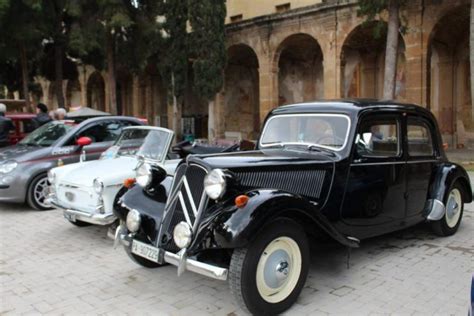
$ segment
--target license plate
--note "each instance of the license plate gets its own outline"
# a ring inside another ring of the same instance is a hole
[[[75,214],[73,214],[63,213],[64,217],[68,220],[72,222],[76,222],[76,218]]]
[[[145,258],[149,260],[154,262],[158,262],[159,249],[147,244],[140,242],[136,240],[133,240],[132,243],[131,252],[137,255]]]

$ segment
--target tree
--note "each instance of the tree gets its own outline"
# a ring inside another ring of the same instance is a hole
[[[395,97],[396,74],[397,66],[398,43],[400,26],[400,8],[404,5],[406,0],[359,0],[359,8],[358,15],[365,15],[369,21],[374,20],[377,15],[384,11],[388,11],[388,20],[387,39],[385,56],[384,79],[383,99],[394,99]]]
[[[471,80],[470,84],[471,90],[471,103],[474,103],[474,0],[471,0],[470,19],[470,76]],[[471,117],[474,122],[474,110]]]
[[[209,104],[209,140],[216,137],[213,117],[215,110],[215,96],[221,90],[223,83],[223,73],[226,61],[225,32],[225,27],[226,7],[225,0],[190,0],[190,23],[192,30],[192,54],[195,59],[193,64],[194,76],[194,88],[198,95],[205,99]]]
[[[161,62],[158,64],[161,70],[162,76],[168,84],[168,95],[172,101],[172,128],[176,134],[176,139],[180,140],[182,135],[181,126],[181,117],[185,91],[188,79],[188,63],[189,59],[188,52],[188,34],[187,30],[188,12],[188,0],[174,0],[172,1],[165,1],[161,2],[161,11],[164,17],[164,22],[163,27],[166,34],[166,39]]]
[[[41,44],[42,36],[41,29],[37,24],[39,17],[39,7],[27,0],[0,0],[0,64],[2,64],[1,71],[2,82],[12,91],[11,89],[20,90],[23,98],[25,99],[27,107],[30,107],[29,90],[29,83],[32,79],[33,72],[31,70],[30,65],[36,61],[38,56],[41,51]],[[18,77],[21,77],[21,87],[18,86]],[[12,75],[12,70],[17,72]]]

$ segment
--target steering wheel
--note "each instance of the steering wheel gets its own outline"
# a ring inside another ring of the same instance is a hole
[[[316,143],[322,145],[323,145],[326,143],[322,141],[325,140],[330,140],[329,144],[333,144],[340,143],[341,145],[344,143],[344,139],[335,135],[324,135],[318,139]]]

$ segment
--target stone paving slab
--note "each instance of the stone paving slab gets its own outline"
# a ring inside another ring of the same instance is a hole
[[[76,227],[65,221],[59,211],[36,212],[21,206],[0,204],[0,315],[61,315],[240,315],[244,313],[235,306],[226,283],[210,279],[188,272],[178,278],[174,267],[168,266],[157,269],[145,269],[131,262],[122,249],[113,249],[111,240],[106,237],[106,229],[98,227]],[[426,225],[420,225],[403,231],[364,241],[360,248],[352,251],[349,270],[346,261],[346,249],[334,244],[314,247],[309,278],[297,303],[288,311],[287,315],[326,315],[330,314],[373,315],[386,314],[409,315],[467,315],[471,276],[474,271],[474,204],[469,204],[466,209],[462,224],[456,236],[445,238],[436,237]]]

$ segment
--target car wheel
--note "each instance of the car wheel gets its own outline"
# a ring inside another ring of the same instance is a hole
[[[125,246],[124,247],[124,248],[127,254],[132,260],[133,261],[139,265],[148,268],[158,268],[167,265],[166,263],[164,264],[160,264],[156,263],[134,254],[130,251],[129,247]]]
[[[28,188],[27,193],[27,202],[29,206],[37,210],[48,210],[52,209],[51,205],[46,202],[46,200],[49,190],[49,186],[48,179],[46,174],[42,174],[35,177],[31,182]]]
[[[85,222],[77,220],[75,221],[68,220],[71,224],[76,226],[79,227],[84,227],[91,226],[92,224]]]
[[[446,210],[444,216],[440,220],[432,222],[432,228],[435,233],[440,236],[450,236],[456,233],[459,227],[462,220],[463,212],[464,208],[463,195],[463,187],[457,181],[451,188],[444,202]]]
[[[229,271],[229,281],[230,289],[241,307],[251,313],[257,315],[278,314],[290,308],[297,299],[303,287],[307,277],[309,267],[310,253],[307,237],[300,225],[290,219],[278,219],[265,227],[254,241],[246,248],[235,249],[232,256]]]

